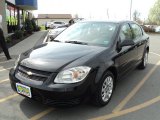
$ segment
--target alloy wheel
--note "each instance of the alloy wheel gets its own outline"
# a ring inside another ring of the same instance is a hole
[[[103,83],[101,93],[102,100],[105,102],[107,102],[110,98],[112,94],[113,90],[113,78],[111,76],[107,76]]]

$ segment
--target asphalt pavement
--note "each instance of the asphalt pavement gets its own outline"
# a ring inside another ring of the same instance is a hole
[[[0,114],[0,119],[5,120],[25,120],[29,119],[34,120],[83,120],[89,119],[94,120],[109,120],[107,119],[116,120],[160,120],[160,113],[160,83],[160,34],[150,34],[150,45],[149,64],[145,70],[140,70],[136,69],[132,71],[128,72],[128,75],[118,82],[112,98],[108,105],[104,107],[100,108],[94,106],[89,103],[85,103],[77,106],[71,107],[65,107],[61,108],[44,105],[40,103],[34,101],[23,97],[19,95],[12,91],[8,78],[9,69],[14,66],[15,58],[21,53],[32,47],[36,44],[40,44],[43,40],[45,36],[45,31],[35,33],[35,34],[23,41],[19,43],[13,47],[9,50],[13,59],[9,61],[6,60],[3,54],[0,54]]]

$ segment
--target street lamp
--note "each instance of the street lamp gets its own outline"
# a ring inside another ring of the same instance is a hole
[[[132,0],[130,2],[130,19],[131,21],[132,13]]]

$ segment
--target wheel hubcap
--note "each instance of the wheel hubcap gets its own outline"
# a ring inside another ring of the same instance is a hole
[[[104,81],[102,87],[101,96],[103,101],[106,102],[108,101],[112,94],[113,88],[113,78],[110,76],[108,76]]]

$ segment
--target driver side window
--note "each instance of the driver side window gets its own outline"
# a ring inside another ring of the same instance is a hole
[[[121,42],[123,42],[125,40],[132,40],[132,32],[129,25],[127,24],[126,24],[121,27],[120,36]]]

